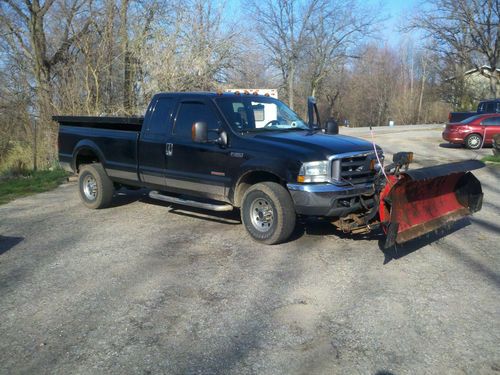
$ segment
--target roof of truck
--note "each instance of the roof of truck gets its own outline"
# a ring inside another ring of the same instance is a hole
[[[207,92],[201,91],[203,92],[162,92],[155,95],[155,96],[159,95],[164,96],[187,96],[191,97],[195,96],[204,97],[235,97],[241,96],[264,97],[271,97],[268,95],[263,95],[256,92],[251,92],[247,91],[243,92]]]

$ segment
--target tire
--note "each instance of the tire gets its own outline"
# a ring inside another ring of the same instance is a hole
[[[286,241],[292,233],[295,227],[296,219],[296,215],[292,199],[288,191],[282,186],[277,183],[271,182],[263,182],[251,186],[245,193],[242,200],[241,211],[241,218],[246,230],[255,241],[271,245],[280,243]]]
[[[468,149],[479,149],[481,146],[482,142],[482,138],[480,135],[476,134],[471,134],[467,136],[465,140],[465,144]]]
[[[99,209],[107,207],[110,205],[113,197],[114,189],[113,183],[107,175],[103,167],[100,163],[83,165],[80,169],[79,176],[79,189],[80,197],[85,206],[92,209]]]

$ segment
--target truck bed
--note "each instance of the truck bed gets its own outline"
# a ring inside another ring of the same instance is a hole
[[[58,122],[62,126],[71,126],[95,128],[140,132],[145,117],[107,117],[85,116],[53,116],[53,120]]]
[[[66,169],[76,171],[78,162],[88,162],[92,160],[92,154],[85,152],[79,153],[89,160],[76,160],[74,156],[79,150],[99,150],[98,158],[101,162],[107,173],[115,181],[126,183],[133,183],[139,181],[137,170],[137,143],[143,123],[143,118],[133,117],[101,117],[79,116],[54,116],[53,120],[59,122],[59,157],[61,165]]]

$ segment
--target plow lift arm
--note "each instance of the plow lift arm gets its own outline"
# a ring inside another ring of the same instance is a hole
[[[484,167],[485,164],[477,160],[457,162],[412,170],[408,170],[408,166],[412,161],[414,153],[402,152],[394,155],[392,164],[385,168],[387,180],[379,193],[379,205],[378,210],[379,220],[386,235],[385,248],[411,240],[447,227],[462,218],[480,210],[482,206],[483,194],[481,184],[471,171]]]

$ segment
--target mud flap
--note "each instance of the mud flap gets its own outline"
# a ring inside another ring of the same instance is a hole
[[[464,217],[480,210],[482,205],[483,194],[480,182],[470,171],[484,167],[484,163],[474,160],[464,162],[452,163],[400,173],[399,177],[389,176],[390,180],[381,193],[379,212],[380,220],[384,225],[386,236],[385,248],[400,244],[443,228]]]

